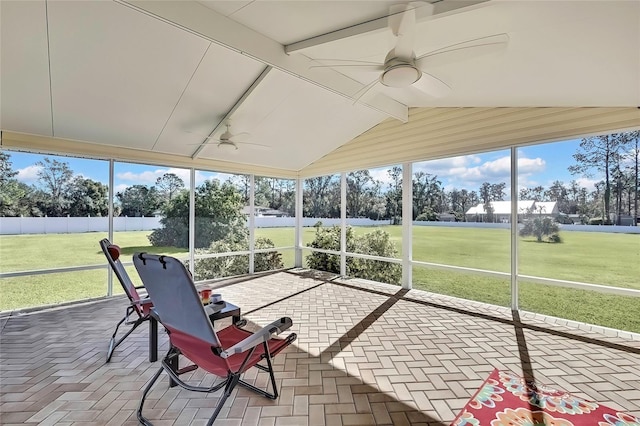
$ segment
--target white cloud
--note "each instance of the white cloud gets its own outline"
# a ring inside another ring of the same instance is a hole
[[[18,173],[16,177],[19,181],[27,183],[35,183],[38,179],[38,173],[43,167],[36,165],[31,165],[21,169],[17,169]]]
[[[418,163],[414,164],[414,172],[418,171],[422,171],[440,176],[446,176],[457,173],[462,168],[466,168],[471,165],[478,164],[482,161],[480,157],[476,155],[469,155],[465,156],[460,156],[441,159],[428,161],[429,162]]]
[[[497,183],[504,182],[507,186],[506,195],[508,193],[510,182],[511,159],[509,155],[483,162],[481,155],[468,155],[414,163],[413,168],[413,173],[422,172],[437,176],[438,180],[442,181],[445,190],[460,189],[477,190],[483,182]],[[519,186],[537,185],[537,181],[531,176],[546,171],[546,161],[540,157],[532,158],[520,157],[518,161],[519,179]],[[390,168],[370,169],[371,176],[376,180],[382,181],[385,186],[391,181],[386,170]]]
[[[423,171],[436,175],[441,179],[447,181],[445,188],[449,189],[458,188],[475,189],[483,183],[488,181],[493,183],[502,182],[509,184],[511,163],[510,156],[504,156],[484,163],[479,155],[469,155],[425,162],[415,166],[414,171]],[[530,181],[530,175],[544,171],[547,163],[541,158],[518,158],[519,177],[521,181]]]
[[[124,184],[114,185],[114,194],[116,194],[120,192],[122,192],[127,189],[130,185]]]
[[[595,189],[595,184],[601,181],[603,179],[593,179],[581,177],[581,178],[576,179],[576,181],[579,187],[583,187],[587,189],[589,191],[594,191]]]
[[[451,177],[472,185],[477,185],[486,181],[492,182],[497,181],[502,181],[507,182],[510,178],[510,157],[502,157],[495,160],[485,162],[477,166],[460,168],[454,172]]]
[[[528,174],[537,173],[544,171],[546,167],[546,162],[544,159],[537,157],[539,158],[528,159],[530,158],[518,158],[518,171],[520,175],[524,174]]]
[[[123,181],[131,182],[131,184],[154,185],[157,179],[167,173],[173,173],[182,179],[188,187],[190,176],[190,172],[188,169],[172,168],[165,169],[160,169],[145,171],[141,173],[125,172],[116,174],[116,179]],[[196,172],[196,182],[198,177],[198,172]]]
[[[376,169],[370,170],[370,174],[374,181],[381,181],[384,187],[390,183],[391,183],[391,179],[387,171],[391,169],[384,169]]]

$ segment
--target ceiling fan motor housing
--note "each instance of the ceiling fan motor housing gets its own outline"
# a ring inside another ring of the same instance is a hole
[[[384,70],[380,77],[380,82],[384,85],[389,87],[402,88],[411,86],[414,83],[419,80],[422,75],[422,71],[419,70],[412,61],[403,60],[398,58],[394,58],[385,62]]]

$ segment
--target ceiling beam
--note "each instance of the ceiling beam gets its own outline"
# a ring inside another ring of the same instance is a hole
[[[375,33],[388,30],[388,16],[375,19],[328,33],[289,44],[284,47],[287,54],[300,53],[307,49],[324,44],[336,41],[358,36],[369,33]],[[450,14],[459,9],[487,2],[489,0],[457,0],[455,1],[443,1],[431,3],[425,3],[415,7],[416,15],[416,21],[427,19],[437,15]]]
[[[196,159],[207,144],[211,142],[211,139],[214,135],[216,131],[226,123],[249,96],[268,74],[273,67],[267,66],[265,68],[251,85],[236,102],[233,106],[217,124],[214,128],[198,147],[192,155],[191,159]]]
[[[286,55],[283,45],[197,2],[132,0],[115,0],[116,2],[163,21],[222,46],[259,61],[267,65],[313,84],[331,92],[352,100],[365,85],[333,70],[311,68],[312,60],[302,55]],[[386,96],[377,96],[359,103],[403,122],[408,121],[408,106]]]

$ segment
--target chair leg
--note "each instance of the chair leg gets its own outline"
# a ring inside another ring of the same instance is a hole
[[[270,376],[270,380],[273,388],[273,393],[268,393],[266,390],[258,388],[257,387],[242,380],[238,380],[240,385],[270,399],[277,399],[279,394],[272,364],[271,357],[267,343],[263,343],[264,347],[264,355],[267,362],[267,367],[260,365],[255,365],[255,367],[263,371],[268,372]]]
[[[278,391],[274,372],[271,357],[267,343],[265,341],[264,346],[265,354],[271,381],[273,389],[273,396],[269,396],[269,398],[274,399],[278,398]]]
[[[127,315],[124,316],[118,323],[116,326],[115,330],[110,340],[107,354],[107,358],[106,363],[110,362],[111,357],[115,348],[117,345],[115,344],[116,340],[116,336],[119,328],[122,323],[127,319]]]
[[[142,411],[145,400],[150,390],[157,380],[164,369],[163,367],[160,367],[146,387],[141,398],[138,409],[136,413],[138,420],[142,425],[147,426],[154,426],[151,422],[142,415]]]
[[[239,381],[240,374],[229,373],[227,379],[211,387],[197,387],[184,382],[178,376],[183,373],[179,370],[175,371],[170,361],[179,357],[180,353],[176,348],[171,347],[162,361],[160,369],[154,375],[145,388],[136,413],[139,422],[145,426],[154,426],[149,420],[143,416],[142,412],[145,401],[148,394],[164,370],[168,374],[170,381],[174,381],[179,385],[185,389],[193,391],[209,393],[214,392],[220,389],[224,386],[224,391],[212,417],[210,419],[208,425],[213,424],[222,407]],[[183,372],[193,371],[196,368],[190,368],[186,367]]]
[[[223,394],[220,399],[216,407],[214,412],[208,422],[206,426],[211,426],[214,422],[226,401],[231,394],[233,390],[240,380],[240,374],[235,373],[230,373],[227,378],[225,388]]]
[[[113,334],[110,341],[108,349],[107,358],[106,363],[110,362],[110,360],[116,348],[143,322],[148,318],[141,317],[137,320],[133,324],[130,330],[126,334],[116,341],[115,339],[119,328],[122,323],[127,319],[128,315],[127,315],[117,324],[116,329]]]

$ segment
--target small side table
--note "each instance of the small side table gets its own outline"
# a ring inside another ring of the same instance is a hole
[[[223,304],[225,305],[221,310],[210,315],[209,317],[212,323],[217,320],[229,317],[232,317],[232,323],[236,324],[235,323],[240,320],[241,315],[240,312],[240,308],[228,302],[221,301],[214,304],[214,305]]]

